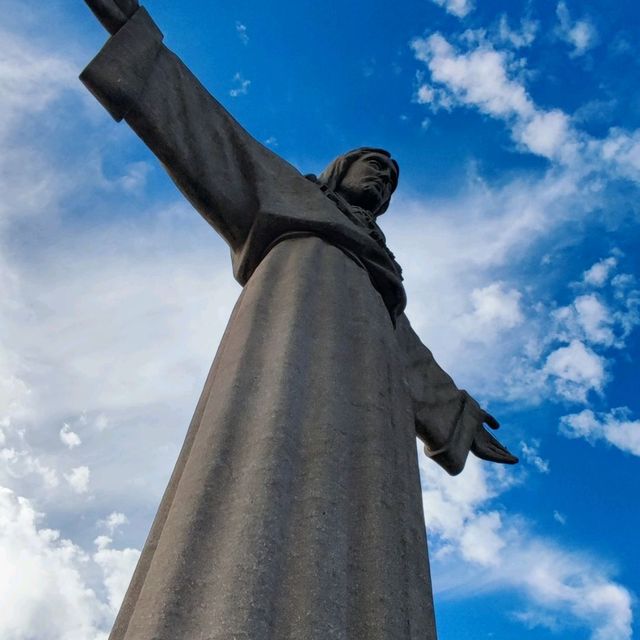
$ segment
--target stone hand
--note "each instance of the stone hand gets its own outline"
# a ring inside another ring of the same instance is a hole
[[[107,31],[112,35],[116,33],[136,11],[139,7],[138,0],[85,0],[86,3]]]
[[[507,464],[517,464],[518,458],[512,455],[484,426],[484,423],[494,430],[499,428],[499,424],[495,418],[483,410],[483,417],[482,422],[478,426],[472,443],[471,450],[477,457],[492,462]]]

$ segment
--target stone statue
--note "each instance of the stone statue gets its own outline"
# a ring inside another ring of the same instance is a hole
[[[469,451],[487,460],[506,464],[518,461],[485,428],[499,425],[437,365],[404,316],[405,297],[400,270],[378,225],[398,181],[399,167],[385,150],[361,148],[336,159],[319,177],[305,176],[250,136],[163,44],[163,36],[138,0],[85,0],[112,36],[81,76],[82,81],[117,121],[124,119],[157,156],[184,195],[229,245],[234,275],[243,286],[195,412],[186,439],[113,630],[110,640],[434,640],[436,636],[415,441],[416,434],[424,441],[427,454],[452,474],[461,472]]]

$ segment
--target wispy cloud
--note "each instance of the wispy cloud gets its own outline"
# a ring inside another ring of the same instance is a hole
[[[522,71],[525,61],[515,57],[510,50],[500,49],[482,32],[466,32],[460,40],[463,50],[459,49],[440,33],[412,40],[411,46],[417,59],[425,64],[430,74],[431,83],[419,79],[416,95],[417,102],[429,105],[432,110],[460,107],[473,108],[506,124],[517,149],[543,157],[572,172],[575,180],[598,171],[605,179],[627,178],[640,183],[640,131],[628,131],[613,127],[605,138],[596,138],[579,129],[570,116],[558,108],[543,108],[536,104],[522,80]]]
[[[632,420],[632,411],[625,407],[614,409],[607,413],[596,413],[590,409],[586,409],[580,412],[562,417],[560,425],[560,432],[568,438],[582,438],[593,444],[599,441],[604,441],[621,450],[636,456],[640,456],[640,420]]]
[[[463,475],[452,478],[425,458],[421,458],[424,506],[431,540],[432,564],[436,586],[442,598],[455,594],[458,598],[469,589],[475,594],[507,590],[520,593],[526,610],[514,613],[517,618],[529,626],[539,626],[560,632],[576,624],[589,631],[592,640],[631,640],[632,596],[612,575],[607,565],[593,557],[561,546],[550,539],[536,534],[528,523],[521,518],[491,507],[491,503],[512,485],[503,472],[472,459]],[[464,577],[456,560],[459,556],[465,563]]]
[[[538,472],[545,474],[550,473],[550,466],[549,461],[541,457],[540,452],[540,441],[534,438],[530,443],[522,442],[521,447],[522,455],[525,461],[532,465]]]
[[[235,26],[238,37],[243,44],[246,45],[249,43],[249,38],[246,25],[239,21],[236,21]]]
[[[558,33],[561,38],[573,47],[571,54],[573,57],[582,56],[597,43],[598,37],[597,31],[592,21],[587,18],[573,21],[568,7],[565,1],[560,1],[557,6],[556,12],[559,22]]]
[[[232,97],[236,97],[245,95],[248,93],[251,82],[250,80],[244,78],[241,73],[237,72],[234,76],[233,81],[236,86],[229,91],[229,95]]]
[[[531,46],[535,40],[540,25],[537,21],[526,17],[521,20],[519,29],[512,29],[506,14],[502,14],[499,21],[497,38],[502,42],[517,49]]]

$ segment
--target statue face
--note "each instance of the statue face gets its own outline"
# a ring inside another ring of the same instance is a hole
[[[377,211],[382,204],[390,198],[398,179],[397,171],[391,159],[383,154],[372,152],[363,155],[352,163],[348,168],[337,189],[338,193],[350,204],[373,212]]]

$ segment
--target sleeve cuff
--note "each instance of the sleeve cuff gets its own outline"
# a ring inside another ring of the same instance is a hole
[[[425,454],[446,470],[451,475],[457,475],[463,470],[478,426],[482,420],[482,411],[476,401],[465,391],[461,391],[462,395],[462,401],[460,410],[449,440],[444,446],[435,451],[431,450],[427,445],[424,449]]]
[[[153,69],[157,57],[162,45],[163,35],[145,9],[141,6],[118,32],[109,39],[102,49],[80,75],[81,80],[89,90],[111,115],[117,121],[121,121],[140,96]]]

